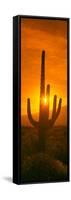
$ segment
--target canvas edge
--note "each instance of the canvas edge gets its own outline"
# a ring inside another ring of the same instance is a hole
[[[42,16],[24,15],[17,15],[13,17],[13,179],[13,183],[20,184],[31,184],[50,183],[67,182],[71,181],[70,180],[70,158],[69,151],[70,153],[69,147],[70,149],[69,138],[69,118],[70,120],[69,113],[69,79],[70,81],[69,76],[69,30],[70,24],[69,26],[70,19],[66,17],[58,17]],[[44,181],[30,182],[28,181],[27,183],[25,182],[22,183],[21,180],[21,135],[20,137],[21,129],[21,96],[21,37],[21,18],[25,18],[40,19],[57,20],[62,20],[67,21],[67,92],[68,103],[67,110],[67,120],[68,118],[67,125],[68,133],[67,140],[68,158],[68,166],[67,170],[68,178],[66,181],[60,181],[48,182]],[[19,100],[18,98],[16,99],[18,102],[18,107],[17,111],[15,108],[14,101],[14,92],[15,84],[17,84],[16,91],[19,92]],[[14,124],[14,118],[16,118],[16,113],[14,113],[18,111],[19,115],[19,118],[17,119],[19,123],[17,125],[17,130],[18,132],[16,132],[16,138],[15,139],[14,133],[16,128]],[[17,25],[16,35],[18,36],[18,43],[15,43],[14,45],[14,39],[16,39],[14,33],[15,35],[14,30],[14,21],[16,24],[15,25]],[[15,68],[14,59],[15,55],[17,60],[16,66],[17,74],[16,73]],[[18,73],[17,82],[15,82],[14,78]],[[17,144],[19,148],[16,149],[15,144]],[[14,53],[14,48],[16,48],[17,52]],[[14,154],[15,154],[15,150],[18,152],[16,152],[17,158]],[[16,158],[16,162],[15,159],[15,157]],[[16,140],[17,138],[17,142]],[[17,173],[17,175],[15,174]],[[16,19],[16,22],[15,21]],[[18,133],[18,136],[17,134]],[[16,171],[17,169],[17,172]]]

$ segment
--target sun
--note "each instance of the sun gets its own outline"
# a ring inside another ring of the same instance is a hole
[[[47,104],[47,100],[46,96],[44,97],[42,97],[42,101],[43,105],[46,105]]]

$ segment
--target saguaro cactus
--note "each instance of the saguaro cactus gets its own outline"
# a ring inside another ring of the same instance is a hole
[[[57,97],[58,96],[54,95],[53,104],[53,108],[51,120],[49,117],[49,112],[50,96],[50,85],[48,84],[45,91],[45,51],[42,51],[42,55],[41,70],[41,75],[40,90],[40,100],[39,115],[39,119],[38,121],[34,120],[31,113],[30,98],[27,99],[27,112],[30,123],[39,130],[39,139],[41,148],[44,148],[45,144],[44,146],[45,134],[45,130],[46,130],[52,127],[54,124],[59,115],[61,108],[62,99],[61,98],[59,99],[58,108],[56,108],[57,106],[56,107],[57,101]],[[46,105],[44,101],[46,100]]]

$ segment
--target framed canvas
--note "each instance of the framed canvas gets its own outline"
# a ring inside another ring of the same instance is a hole
[[[28,16],[14,16],[13,19],[13,182],[18,184],[35,183],[56,182],[60,182],[69,181],[69,19],[67,18],[46,17]]]

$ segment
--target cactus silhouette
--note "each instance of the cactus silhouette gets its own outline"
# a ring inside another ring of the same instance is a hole
[[[46,91],[45,88],[45,52],[43,49],[42,54],[41,70],[41,75],[40,90],[40,99],[39,114],[39,119],[38,121],[34,120],[32,116],[30,102],[30,98],[27,99],[27,112],[29,120],[32,125],[39,130],[39,148],[42,150],[44,150],[45,146],[45,130],[47,130],[53,127],[54,124],[59,115],[61,108],[62,101],[61,97],[59,100],[58,107],[57,109],[57,95],[54,95],[53,104],[53,108],[51,120],[49,117],[49,113],[50,97],[50,87],[49,83],[46,87]],[[46,103],[44,102],[46,99]]]

